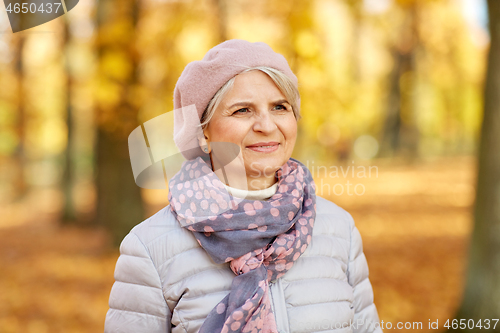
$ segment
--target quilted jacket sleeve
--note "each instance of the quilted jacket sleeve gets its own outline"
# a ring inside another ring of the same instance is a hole
[[[109,309],[106,316],[104,333],[160,333],[170,332],[171,328],[170,320],[171,314],[163,296],[160,278],[147,249],[135,233],[131,232],[124,239],[120,247],[120,255],[117,262],[114,275],[115,281],[110,294]]]
[[[355,312],[353,326],[354,333],[382,333],[379,322],[378,312],[374,303],[373,289],[368,276],[369,272],[366,258],[363,252],[363,248],[361,236],[354,223],[352,216],[348,214],[351,226],[351,237],[349,259],[347,274],[349,284],[354,288],[354,308]]]

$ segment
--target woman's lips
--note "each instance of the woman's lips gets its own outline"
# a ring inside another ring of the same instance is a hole
[[[273,152],[277,150],[279,146],[279,143],[273,143],[268,143],[256,144],[251,146],[247,146],[247,148],[257,152],[261,152],[268,153]]]

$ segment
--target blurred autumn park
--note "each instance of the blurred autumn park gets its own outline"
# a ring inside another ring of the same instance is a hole
[[[0,333],[102,332],[120,241],[132,227],[168,204],[166,190],[143,190],[135,184],[128,153],[127,136],[139,125],[173,109],[173,88],[186,63],[200,59],[212,47],[226,39],[235,38],[265,42],[285,56],[299,79],[302,117],[294,157],[310,167],[321,195],[351,212],[361,233],[380,319],[386,322],[422,322],[424,328],[407,331],[429,331],[428,323],[438,320],[440,331],[448,318],[493,319],[500,314],[500,212],[492,213],[500,204],[500,99],[500,48],[493,41],[500,32],[500,1],[462,0],[320,0],[302,1],[196,0],[84,0],[66,15],[26,31],[12,33],[3,5],[0,15],[0,257]],[[362,165],[373,172],[364,176],[350,171]],[[488,12],[496,26],[496,34],[488,32]],[[333,165],[340,171],[334,176],[330,172]]]

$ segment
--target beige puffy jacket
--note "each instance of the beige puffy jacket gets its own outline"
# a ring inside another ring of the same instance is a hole
[[[122,242],[120,249],[121,254],[116,264],[114,284],[111,291],[108,311],[105,323],[105,333],[164,333],[197,332],[209,312],[228,294],[234,274],[227,264],[215,264],[189,231],[179,226],[168,206],[132,229]],[[362,250],[362,240],[350,214],[330,201],[317,196],[317,212],[311,244],[285,275],[270,284],[271,299],[279,333],[332,332],[381,333],[377,311],[373,301],[373,292],[368,276],[368,266]]]

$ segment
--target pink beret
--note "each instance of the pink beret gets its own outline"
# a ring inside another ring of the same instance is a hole
[[[270,46],[262,42],[252,43],[244,40],[232,39],[219,44],[208,51],[202,60],[189,63],[183,71],[176,84],[174,91],[174,141],[183,156],[187,159],[193,159],[203,154],[198,142],[198,137],[202,136],[201,127],[197,127],[200,123],[200,118],[214,95],[227,81],[249,67],[266,66],[279,70],[289,77],[296,86],[298,86],[297,78],[291,70],[286,59],[280,54],[274,52]]]

